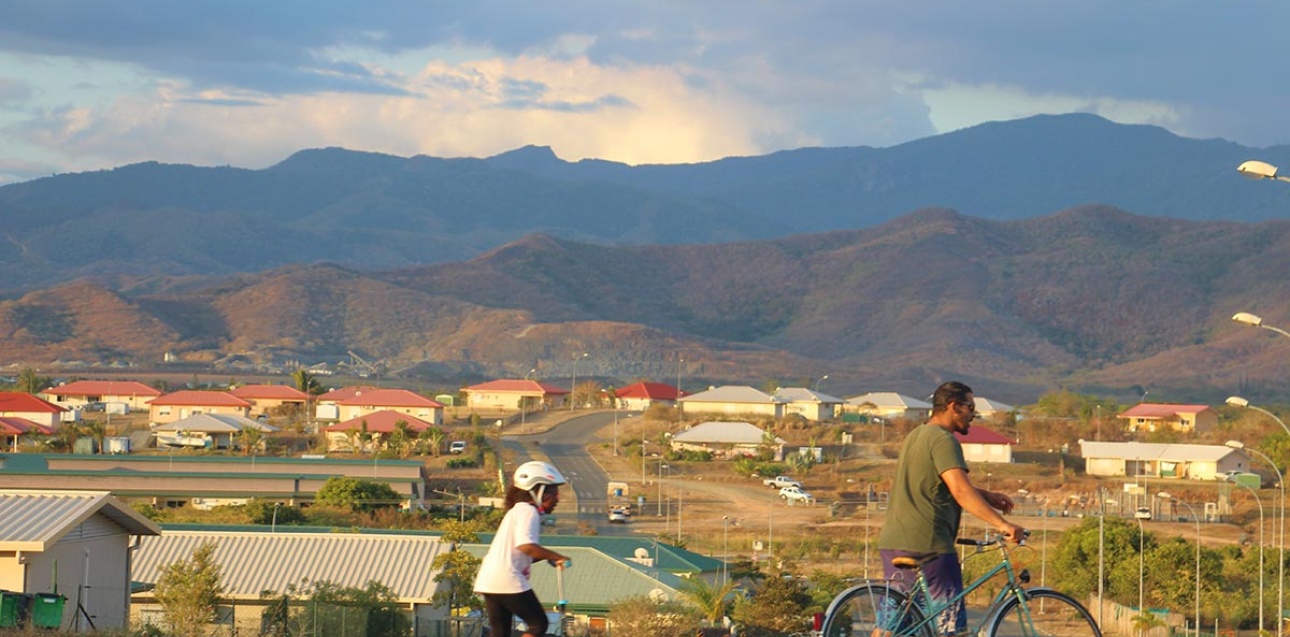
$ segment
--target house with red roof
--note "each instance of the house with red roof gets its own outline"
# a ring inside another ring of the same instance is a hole
[[[642,381],[615,390],[614,395],[619,408],[629,410],[644,410],[655,404],[662,404],[668,406],[675,406],[679,397],[685,396],[686,393],[671,385],[665,383]]]
[[[445,406],[441,403],[405,389],[356,388],[351,392],[329,392],[319,397],[320,401],[330,395],[329,404],[334,406],[334,411],[327,412],[332,418],[326,418],[320,404],[317,416],[321,419],[335,419],[343,421],[361,417],[381,411],[390,411],[419,419],[435,426],[442,425]]]
[[[315,408],[315,418],[319,420],[335,421],[340,419],[339,412],[339,401],[352,397],[359,392],[375,390],[375,386],[347,386],[330,390],[314,398]]]
[[[80,380],[47,388],[37,395],[48,401],[70,409],[80,409],[92,403],[102,403],[106,405],[124,405],[123,409],[115,410],[111,413],[124,413],[146,409],[148,401],[160,396],[164,393],[155,388],[136,381]]]
[[[150,417],[152,424],[167,424],[198,413],[249,417],[252,404],[248,401],[223,391],[182,390],[166,394],[149,401]]]
[[[520,410],[522,404],[529,409],[562,407],[569,396],[571,391],[535,380],[521,379],[498,379],[463,388],[467,406],[473,409],[508,410]]]
[[[55,429],[60,425],[62,414],[70,410],[30,394],[19,392],[0,392],[0,418],[15,418],[24,419],[40,425]]]
[[[380,410],[333,424],[323,429],[327,436],[329,451],[362,452],[371,452],[373,443],[382,448],[387,446],[391,436],[399,427],[398,423],[405,423],[410,433],[415,436],[432,427],[436,424],[393,410]],[[370,437],[364,441],[364,434]]]
[[[23,439],[37,433],[44,436],[52,435],[55,431],[53,427],[40,424],[25,418],[15,417],[0,417],[0,448],[6,448],[13,452],[17,452]]]
[[[1217,427],[1218,421],[1217,413],[1207,405],[1185,404],[1168,404],[1140,403],[1115,416],[1124,421],[1126,429],[1131,432],[1142,430],[1149,432],[1171,430],[1186,433],[1193,433],[1210,431]]]
[[[244,385],[232,389],[229,393],[252,404],[251,416],[268,415],[272,412],[281,412],[285,406],[303,413],[309,397],[305,392],[300,391],[294,387],[283,385]]]
[[[980,425],[975,424],[970,427],[968,434],[954,433],[955,438],[960,442],[965,460],[971,462],[994,463],[1013,463],[1012,448],[1015,443],[1012,439],[999,433]]]

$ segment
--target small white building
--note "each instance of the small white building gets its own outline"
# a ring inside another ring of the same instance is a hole
[[[980,425],[972,425],[968,434],[954,434],[960,443],[966,460],[970,462],[995,463],[1013,463],[1012,450],[1013,440],[999,433]]]
[[[51,594],[55,591],[65,597],[61,627],[65,630],[91,630],[89,622],[77,622],[78,603],[92,619],[97,630],[127,628],[130,608],[132,547],[138,537],[159,535],[161,531],[158,526],[106,492],[37,490],[0,490],[0,589],[29,594]]]
[[[1220,445],[1147,443],[1137,442],[1104,442],[1080,441],[1081,454],[1085,461],[1087,475],[1103,476],[1143,476],[1200,480],[1214,480],[1224,478],[1228,472],[1248,472],[1250,467],[1250,460],[1244,451]]]
[[[932,407],[930,403],[916,399],[894,392],[872,392],[846,399],[843,408],[847,412],[857,413],[890,420],[900,418],[918,421],[923,421],[930,417]]]
[[[765,416],[778,420],[784,416],[784,401],[750,386],[721,386],[680,398],[679,402],[686,414],[710,413],[715,414]]]
[[[754,455],[767,445],[771,446],[774,457],[778,458],[782,457],[784,440],[777,437],[767,440],[767,432],[747,422],[709,421],[694,426],[671,437],[670,444],[673,450],[707,451],[719,456],[727,457],[748,456]]]
[[[810,421],[824,421],[836,419],[837,411],[845,401],[840,398],[805,388],[779,388],[772,397],[783,402],[785,416],[796,414]]]

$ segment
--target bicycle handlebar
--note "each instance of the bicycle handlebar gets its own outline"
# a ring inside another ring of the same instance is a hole
[[[961,537],[956,539],[955,543],[960,545],[973,546],[980,548],[1005,544],[1009,538],[1004,534],[993,532],[987,532],[985,538],[980,540],[972,538]],[[1022,535],[1017,542],[1020,545],[1024,545],[1031,533],[1029,529],[1023,529]]]

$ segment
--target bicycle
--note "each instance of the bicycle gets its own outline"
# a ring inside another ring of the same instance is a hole
[[[990,534],[983,541],[959,537],[957,544],[976,547],[975,555],[997,551],[1000,562],[969,584],[951,600],[939,602],[931,598],[920,567],[936,556],[897,558],[893,565],[907,573],[912,569],[918,574],[907,592],[898,588],[889,580],[870,580],[845,590],[832,601],[825,613],[820,637],[939,637],[936,628],[939,616],[951,605],[961,602],[971,593],[1002,573],[1006,575],[1006,584],[995,596],[984,616],[974,623],[970,615],[968,631],[962,636],[999,637],[1103,637],[1091,613],[1074,598],[1048,587],[1023,587],[1031,580],[1027,570],[1015,571],[1010,560],[1006,535]]]

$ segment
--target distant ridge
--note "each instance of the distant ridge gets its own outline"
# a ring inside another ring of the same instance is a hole
[[[630,165],[600,160],[562,161],[546,146],[527,146],[487,158],[404,157],[334,148],[301,150],[266,170],[142,163],[101,171],[56,176],[0,187],[0,214],[10,250],[0,251],[0,294],[10,295],[91,275],[140,277],[232,274],[261,271],[295,263],[336,262],[362,269],[390,269],[469,259],[533,232],[598,245],[701,244],[764,240],[796,234],[868,228],[925,208],[950,208],[969,216],[993,220],[1027,219],[1082,205],[1106,205],[1144,216],[1248,222],[1285,218],[1290,211],[1285,190],[1240,179],[1233,167],[1250,157],[1290,166],[1290,146],[1255,150],[1221,140],[1188,140],[1156,127],[1116,124],[1093,115],[1049,115],[985,124],[888,148],[809,148],[685,165]]]

